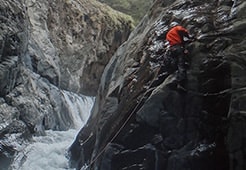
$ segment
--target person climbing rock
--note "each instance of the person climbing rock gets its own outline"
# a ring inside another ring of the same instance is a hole
[[[176,22],[173,22],[170,24],[171,28],[167,33],[166,35],[166,39],[169,44],[169,50],[168,57],[170,57],[175,62],[177,66],[177,74],[176,78],[179,85],[183,86],[186,79],[186,68],[185,64],[186,60],[185,57],[188,53],[188,50],[185,48],[186,44],[187,43],[191,41],[191,37],[189,34],[188,30],[181,26]]]

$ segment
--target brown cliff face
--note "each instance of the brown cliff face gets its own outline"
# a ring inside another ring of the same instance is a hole
[[[120,47],[108,64],[103,74],[96,102],[91,116],[87,124],[80,132],[70,149],[71,159],[71,164],[79,169],[86,164],[90,169],[111,170],[119,169],[178,170],[206,170],[210,169],[219,170],[228,170],[245,169],[245,135],[244,131],[245,123],[244,109],[245,83],[244,79],[245,55],[245,2],[224,0],[219,2],[211,1],[202,2],[198,1],[156,1],[147,16],[131,34],[129,40]],[[175,74],[168,63],[163,62],[165,50],[164,41],[165,34],[170,24],[174,19],[187,28],[197,39],[188,46],[191,51],[189,55],[190,63],[187,69],[187,82],[184,88],[176,89]]]

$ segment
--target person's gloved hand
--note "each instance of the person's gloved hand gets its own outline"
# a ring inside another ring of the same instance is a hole
[[[189,38],[190,40],[188,41],[192,42],[196,40],[196,37],[192,35],[190,35]]]
[[[184,51],[184,54],[188,54],[189,52],[186,48]]]

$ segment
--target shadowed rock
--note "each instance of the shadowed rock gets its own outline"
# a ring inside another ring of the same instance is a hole
[[[225,170],[245,169],[244,157],[245,149],[244,128],[245,124],[244,115],[245,109],[243,104],[244,100],[245,87],[244,75],[245,59],[245,15],[244,11],[246,7],[244,1],[208,1],[204,2],[198,1],[181,1],[155,1],[150,11],[144,19],[132,33],[128,41],[119,48],[105,68],[92,114],[87,124],[80,132],[70,149],[70,155],[71,165],[79,169],[85,164],[92,169],[108,170],[121,169],[146,169],[151,170],[155,169],[170,170],[206,170],[210,169]],[[170,24],[174,19],[178,21],[192,33],[197,39],[189,45],[190,53],[190,63],[187,69],[187,81],[184,87],[178,89],[175,79],[175,68],[166,61],[164,41],[165,34]]]

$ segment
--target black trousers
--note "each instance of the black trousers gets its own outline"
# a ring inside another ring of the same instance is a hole
[[[171,47],[170,48],[170,56],[174,61],[175,65],[176,63],[177,69],[177,80],[179,83],[183,83],[186,79],[187,78],[186,71],[186,67],[185,62],[186,64],[186,59],[185,59],[186,57],[184,51],[185,50],[183,46],[181,45],[175,45]]]

